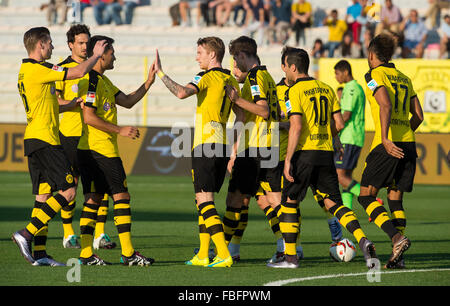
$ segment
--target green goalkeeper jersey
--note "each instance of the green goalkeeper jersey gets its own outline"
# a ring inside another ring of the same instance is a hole
[[[365,132],[365,95],[363,90],[356,80],[353,80],[345,84],[340,102],[341,112],[348,111],[352,112],[351,118],[345,123],[345,127],[339,134],[341,142],[344,144],[350,144],[363,147]]]

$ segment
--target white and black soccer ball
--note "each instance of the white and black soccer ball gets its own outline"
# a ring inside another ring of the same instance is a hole
[[[352,260],[355,256],[356,254],[356,248],[353,242],[346,238],[343,239],[336,243],[332,243],[329,250],[331,258],[336,261],[339,262],[348,262]]]

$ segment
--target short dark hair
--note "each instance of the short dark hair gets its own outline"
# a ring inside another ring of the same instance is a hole
[[[74,43],[75,41],[75,36],[81,34],[86,34],[90,37],[91,36],[90,31],[88,26],[83,24],[74,24],[76,25],[72,25],[66,34],[67,39],[67,43]]]
[[[241,36],[234,40],[231,40],[229,44],[229,50],[230,54],[234,57],[235,56],[240,52],[244,52],[246,54],[251,57],[257,57],[257,46],[256,42],[253,38],[246,36]]]
[[[286,53],[286,61],[288,65],[288,66],[295,65],[295,66],[299,73],[302,73],[307,74],[309,69],[309,64],[310,62],[308,53],[303,49],[297,48],[290,48]]]
[[[284,65],[285,63],[286,56],[288,52],[295,48],[289,46],[285,46],[282,50],[281,59],[281,64]]]
[[[206,38],[202,38],[198,39],[197,44],[198,46],[202,45],[203,46],[209,51],[213,51],[215,52],[217,61],[222,62],[225,52],[225,46],[221,38],[215,37],[204,37]]]
[[[87,51],[88,57],[91,57],[93,54],[93,50],[95,45],[98,41],[105,40],[107,44],[104,51],[105,52],[111,49],[114,42],[114,39],[111,38],[106,36],[98,35],[94,35],[96,36],[91,37],[88,43],[87,47]]]
[[[40,41],[48,41],[49,38],[50,40],[50,31],[45,27],[34,27],[25,32],[23,39],[24,45],[28,53],[30,53],[35,50],[36,44]]]
[[[349,75],[352,75],[352,71],[350,63],[346,60],[340,60],[339,63],[338,61],[334,67],[335,70],[343,71],[347,71]]]
[[[368,52],[373,52],[380,61],[384,63],[388,63],[391,59],[395,51],[396,44],[394,37],[390,34],[383,33],[374,37],[370,42],[368,48]]]

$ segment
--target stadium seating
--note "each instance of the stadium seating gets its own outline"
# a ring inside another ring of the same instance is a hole
[[[229,41],[242,33],[242,29],[231,27],[218,28],[214,27],[172,27],[167,8],[177,0],[152,0],[152,5],[142,6],[136,9],[132,25],[117,26],[113,25],[96,26],[93,16],[92,8],[87,8],[84,12],[84,20],[91,28],[92,34],[103,34],[113,37],[116,41],[115,46],[117,59],[114,70],[107,72],[114,83],[125,92],[132,92],[143,82],[145,70],[144,61],[146,56],[149,65],[153,62],[155,48],[159,49],[164,70],[176,81],[182,84],[188,83],[199,70],[195,57],[196,40],[200,37],[216,35],[222,38],[227,46]],[[20,60],[26,56],[22,41],[23,33],[30,27],[47,25],[44,11],[40,11],[39,6],[46,0],[0,0],[0,49],[2,54],[0,61],[0,122],[26,122],[22,103],[18,94],[16,82]],[[165,126],[169,126],[178,121],[184,121],[192,125],[196,100],[193,96],[181,102],[166,89],[160,80],[156,80],[148,95],[147,103],[140,103],[130,110],[119,108],[119,124]],[[268,68],[277,83],[282,76],[279,58],[282,46],[259,46],[260,59]],[[51,63],[57,63],[69,55],[65,36],[68,26],[50,26],[54,47]],[[328,30],[322,26],[306,31],[306,49],[310,48],[317,37],[327,41]],[[398,0],[394,1],[406,14],[410,8],[426,9],[426,2],[418,0]],[[330,0],[314,0],[314,7],[334,8],[337,2]],[[339,9],[340,16],[344,16],[346,1],[341,1]],[[223,64],[225,68],[230,68],[230,57],[226,55]],[[191,16],[195,20],[196,10],[192,9]],[[145,104],[147,114],[145,123],[144,119]],[[291,39],[287,44],[293,44]]]

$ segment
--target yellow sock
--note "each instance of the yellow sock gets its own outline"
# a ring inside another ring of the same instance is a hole
[[[61,217],[63,225],[64,237],[64,238],[68,238],[70,236],[75,235],[74,230],[72,224],[73,218],[75,211],[75,207],[76,203],[74,199],[73,201],[69,203],[69,205],[61,209]]]
[[[114,223],[118,231],[122,251],[122,255],[129,257],[134,254],[134,249],[131,240],[131,218],[130,199],[123,199],[121,200],[114,201]]]
[[[101,235],[105,233],[105,225],[107,218],[109,201],[108,200],[108,194],[105,194],[100,207],[97,214],[97,221],[95,229],[95,238],[97,238],[101,236]]]
[[[204,219],[205,225],[207,229],[211,236],[211,238],[215,245],[216,246],[217,254],[220,258],[224,259],[230,256],[226,241],[225,242],[225,237],[223,229],[223,225],[217,212],[213,201],[211,201],[200,204],[199,207],[200,212]]]
[[[85,258],[90,258],[93,254],[93,250],[92,246],[93,242],[93,235],[96,221],[98,206],[97,204],[84,203],[83,208],[80,219],[80,230],[81,248],[80,257]]]

